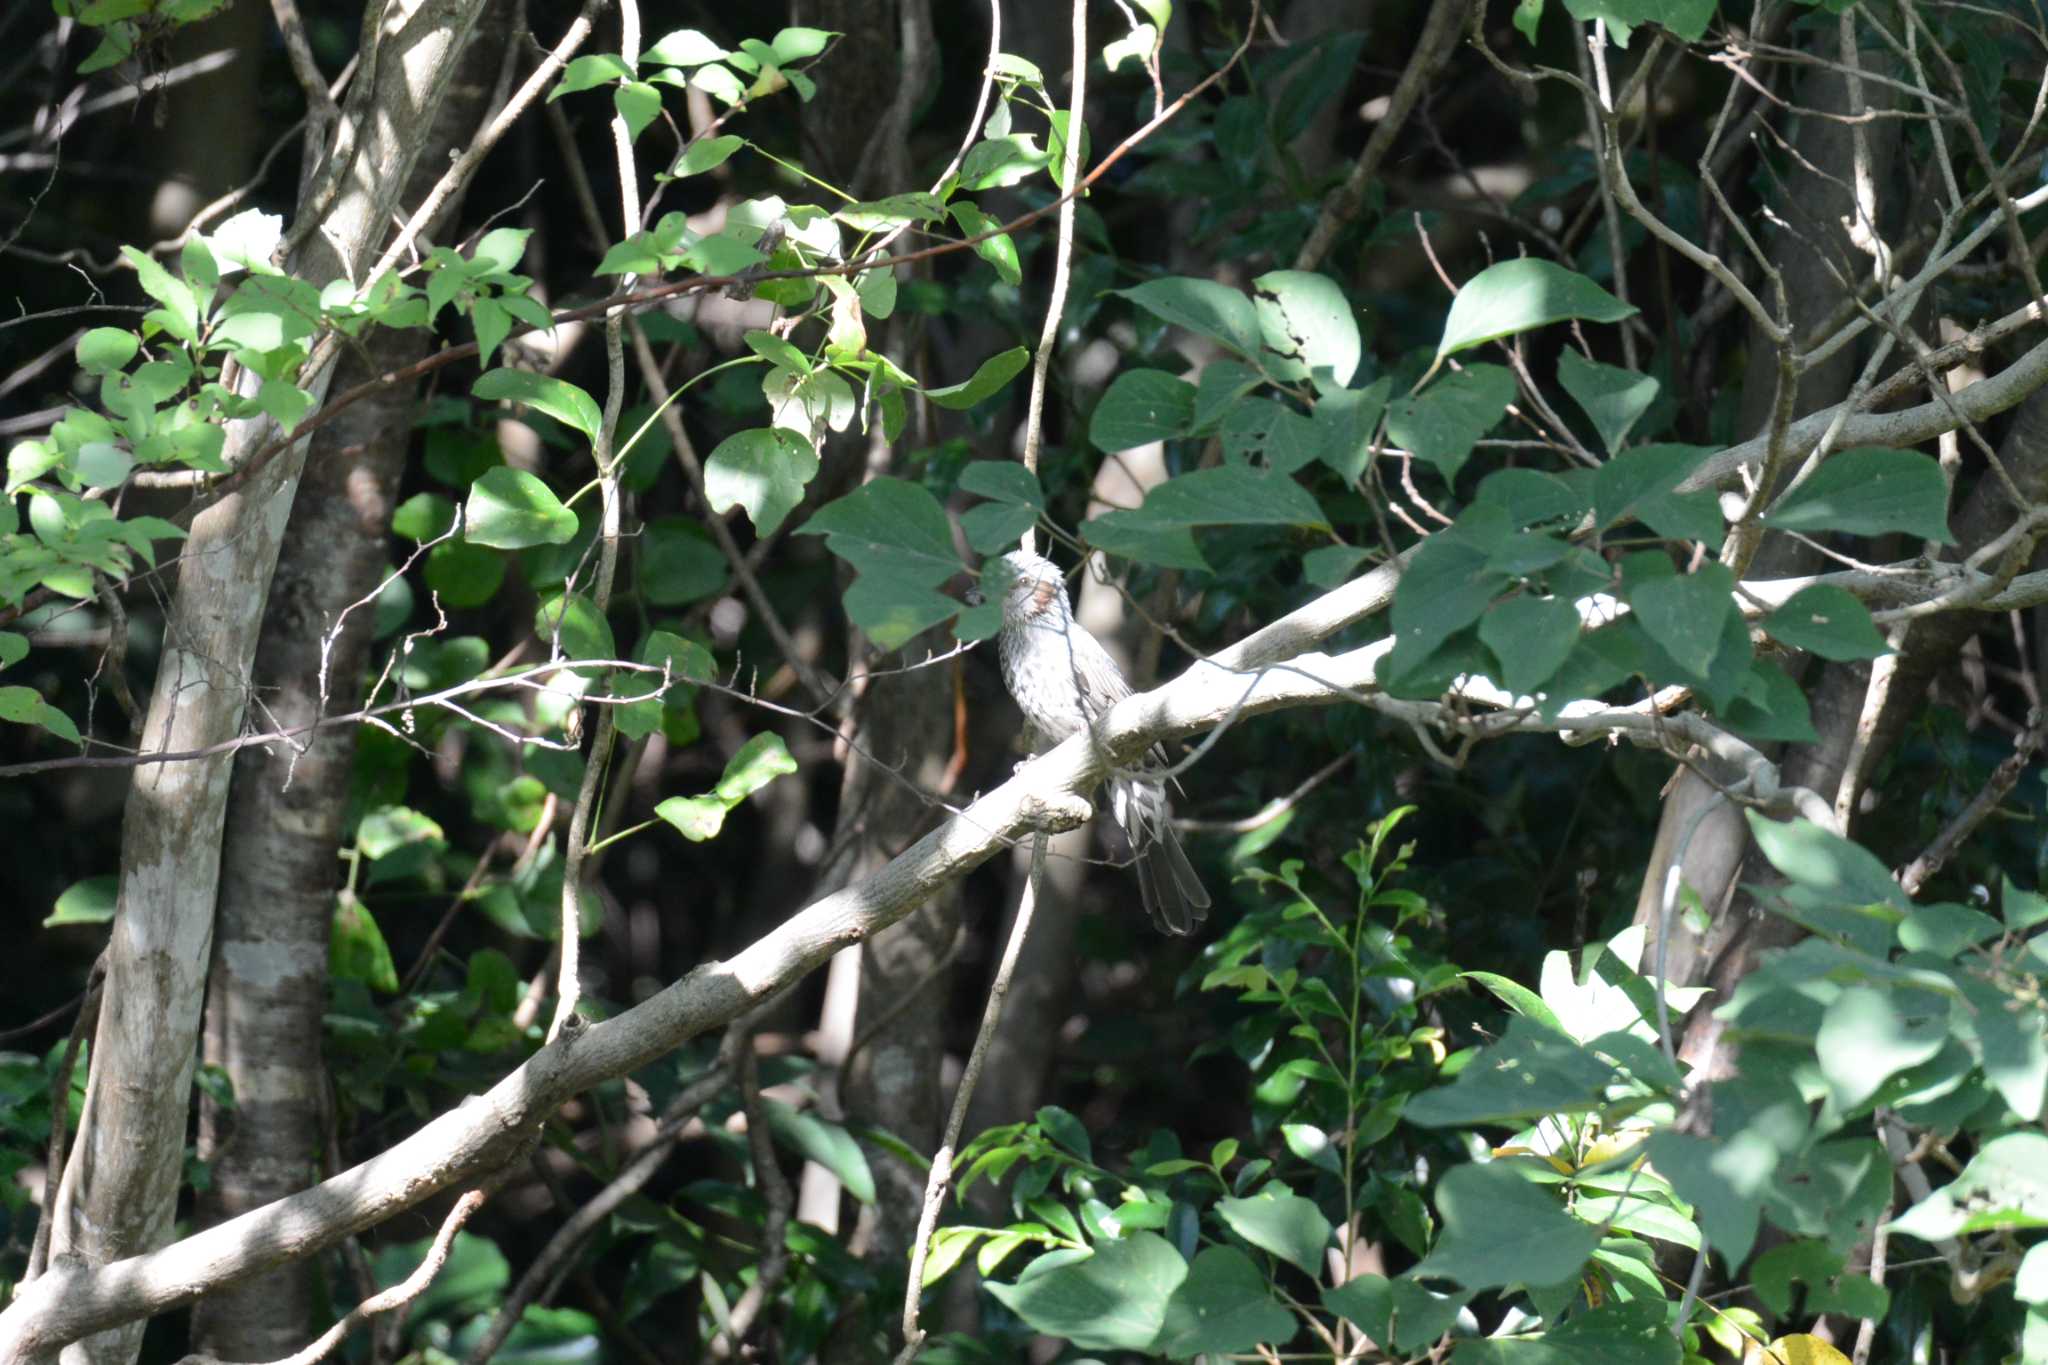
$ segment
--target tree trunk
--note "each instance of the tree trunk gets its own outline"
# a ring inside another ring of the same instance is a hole
[[[99,1265],[160,1246],[171,1229],[185,1146],[187,1109],[212,938],[230,765],[225,753],[141,767],[131,789],[124,821],[120,904],[111,935],[105,1003],[95,1037],[87,1114],[81,1126],[68,1205],[55,1210],[52,1251]],[[143,737],[146,752],[197,751],[232,739],[241,730],[263,601],[297,485],[305,447],[301,442],[264,466],[251,481],[198,514],[180,560],[178,590]],[[373,79],[353,92],[343,121],[361,130],[359,151],[332,204],[289,268],[317,286],[359,273],[390,218],[483,0],[403,4],[387,21]],[[137,1322],[66,1349],[66,1360],[125,1362],[135,1357],[143,1328]],[[273,439],[275,424],[253,418],[231,426],[224,458],[236,467]],[[308,375],[302,386],[323,397],[328,376]]]

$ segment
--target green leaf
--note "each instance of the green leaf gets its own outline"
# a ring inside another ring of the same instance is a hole
[[[1997,1229],[2022,1229],[2048,1226],[2048,1137],[2036,1132],[2013,1132],[1993,1138],[1981,1146],[1959,1176],[1892,1222],[1891,1228],[1929,1242]]]
[[[974,191],[1008,187],[1017,184],[1048,164],[1049,154],[1039,148],[1034,137],[1027,134],[984,138],[970,149],[962,162],[959,174],[961,188]]]
[[[1930,457],[1916,452],[1878,447],[1860,447],[1837,452],[1822,463],[1810,477],[1784,495],[1762,519],[1765,524],[1783,530],[1877,535],[1897,531],[1946,545],[1954,542],[1946,521],[1948,489],[1938,464]]]
[[[119,328],[100,327],[87,330],[79,338],[74,349],[75,357],[80,368],[91,374],[107,374],[122,369],[140,350],[140,341],[133,333]]]
[[[1345,388],[1356,369],[1363,349],[1353,308],[1340,286],[1326,276],[1305,271],[1284,270],[1265,273],[1254,280],[1255,311],[1266,353],[1266,367],[1275,377],[1287,382],[1308,378],[1324,393]]]
[[[803,527],[801,533],[827,535],[827,548],[862,571],[892,571],[926,584],[938,584],[961,570],[945,513],[935,496],[924,486],[889,476],[878,477],[820,509]]]
[[[834,212],[833,217],[859,231],[877,233],[902,224],[933,222],[945,215],[945,207],[936,195],[920,191],[895,194],[879,200],[856,202]]]
[[[957,410],[971,408],[999,391],[1029,363],[1029,353],[1024,347],[1018,347],[997,354],[984,361],[967,381],[959,384],[925,391],[925,397],[940,407]]]
[[[1606,529],[1633,517],[1662,535],[1678,539],[1712,541],[1719,539],[1722,525],[1717,499],[1711,489],[1679,494],[1675,489],[1699,463],[1712,453],[1712,448],[1673,444],[1641,446],[1618,454],[1595,471],[1593,482],[1596,519]]]
[[[632,79],[633,73],[619,54],[597,54],[577,57],[566,66],[562,76],[547,96],[550,103],[564,95],[587,90],[611,81]]]
[[[1582,22],[1606,20],[1614,30],[1618,46],[1627,47],[1630,29],[1638,25],[1654,23],[1664,27],[1684,42],[1699,41],[1716,12],[1716,0],[1565,0],[1565,7],[1572,17]]]
[[[1619,451],[1629,431],[1655,401],[1661,386],[1655,377],[1585,359],[1577,350],[1568,347],[1561,352],[1558,363],[1558,382],[1588,415],[1609,454]]]
[[[537,476],[507,466],[497,466],[480,475],[472,486],[465,504],[464,539],[474,545],[509,550],[544,544],[566,544],[576,535],[579,525],[577,515],[561,503]]]
[[[1827,1006],[1814,1045],[1821,1072],[1833,1092],[1836,1104],[1845,1112],[1855,1111],[1894,1075],[1925,1062],[1941,1050],[1949,1035],[1950,1004],[1946,996],[1910,987],[1851,986]]]
[[[702,842],[717,836],[729,807],[713,795],[668,798],[658,803],[655,809],[656,816],[668,823],[693,842]]]
[[[1196,378],[1196,393],[1190,427],[1196,433],[1204,432],[1226,417],[1243,396],[1265,381],[1265,377],[1253,368],[1230,359],[1217,359],[1203,366]]]
[[[730,578],[726,558],[697,524],[689,518],[664,518],[646,524],[638,543],[638,583],[642,595],[650,605],[665,607],[681,606],[724,592]]]
[[[1022,275],[1019,254],[1014,241],[1006,234],[999,234],[976,244],[973,249],[983,259],[993,266],[999,279],[1013,287],[1021,282]],[[966,237],[978,237],[1000,225],[972,202],[961,200],[947,206],[947,211]]]
[[[1403,1113],[1407,1121],[1430,1128],[1481,1124],[1521,1124],[1544,1115],[1594,1112],[1606,1102],[1606,1089],[1620,1078],[1614,1066],[1559,1031],[1522,1014],[1509,1017],[1503,1038],[1481,1050],[1457,1075],[1451,1084],[1413,1096]]]
[[[630,142],[635,141],[646,128],[659,117],[662,107],[662,96],[656,86],[635,80],[626,80],[614,89],[614,103],[616,111],[627,127]]]
[[[1081,534],[1093,548],[1136,561],[1168,567],[1205,571],[1210,568],[1187,527],[1159,525],[1145,520],[1140,512],[1120,510],[1106,513],[1083,524]]]
[[[1098,449],[1110,454],[1186,434],[1192,425],[1196,388],[1185,381],[1157,370],[1134,369],[1117,376],[1097,404],[1090,420],[1089,440]]]
[[[1733,598],[1733,574],[1719,563],[1706,563],[1691,575],[1674,574],[1633,584],[1628,589],[1629,601],[1647,634],[1683,668],[1701,678],[1709,674],[1721,648],[1728,616],[1738,611]]]
[[[1169,1296],[1159,1334],[1149,1347],[1153,1353],[1180,1360],[1204,1352],[1222,1354],[1246,1352],[1259,1345],[1280,1346],[1290,1342],[1301,1324],[1275,1297],[1265,1277],[1248,1255],[1232,1247],[1209,1247],[1198,1253],[1182,1283]]]
[[[1837,661],[1875,658],[1892,651],[1873,623],[1868,607],[1846,591],[1826,585],[1813,585],[1798,592],[1762,622],[1766,634],[1786,645]]]
[[[837,32],[806,27],[787,27],[777,32],[770,44],[777,66],[784,66],[821,54],[829,44],[831,38],[838,36]]]
[[[962,469],[957,486],[963,491],[1004,502],[1026,505],[1037,511],[1045,510],[1045,498],[1037,476],[1016,461],[982,460],[969,463]]]
[[[1332,1226],[1312,1200],[1269,1187],[1253,1198],[1221,1198],[1213,1207],[1225,1226],[1254,1246],[1268,1252],[1314,1276],[1321,1275],[1323,1253],[1330,1240]]]
[[[450,499],[438,493],[419,493],[405,500],[393,513],[392,533],[421,542],[433,540],[446,533],[454,522],[455,508]]]
[[[1277,401],[1264,398],[1251,398],[1238,402],[1223,419],[1220,434],[1226,458],[1239,463],[1256,462],[1275,472],[1290,475],[1317,459],[1324,438],[1310,419]]]
[[[505,556],[493,550],[461,540],[439,543],[429,552],[424,573],[426,584],[438,597],[443,606],[458,608],[469,608],[481,605],[494,597],[503,582],[507,569]]]
[[[750,738],[727,763],[715,792],[730,808],[781,776],[795,773],[799,768],[781,737],[773,732],[764,732]]]
[[[36,725],[65,740],[83,746],[83,741],[75,725],[65,713],[47,703],[36,689],[24,686],[0,687],[0,721]],[[66,595],[90,596],[90,583],[88,578],[82,585],[84,592]],[[54,585],[50,576],[45,574],[44,582]]]
[[[1171,1297],[1187,1277],[1188,1267],[1169,1242],[1154,1233],[1142,1232],[1098,1245],[1092,1255],[1059,1263],[1044,1271],[1028,1270],[1016,1284],[988,1284],[985,1289],[1036,1331],[1065,1339],[1083,1350],[1148,1350],[1160,1333]]]
[[[285,434],[289,435],[317,406],[317,399],[288,381],[273,379],[264,379],[255,400],[257,407],[274,419]]]
[[[1437,1188],[1436,1199],[1444,1229],[1430,1254],[1410,1272],[1415,1278],[1444,1277],[1471,1291],[1519,1283],[1538,1287],[1565,1283],[1576,1278],[1583,1264],[1599,1244],[1599,1231],[1565,1212],[1553,1197],[1502,1162],[1460,1165],[1447,1172]]]
[[[1327,517],[1313,496],[1300,484],[1283,475],[1237,466],[1221,466],[1178,476],[1152,488],[1138,511],[1125,514],[1157,527],[1277,525],[1327,529]]]
[[[533,407],[594,439],[601,423],[601,413],[595,401],[579,387],[551,377],[508,368],[500,368],[483,373],[472,387],[472,396],[483,401],[507,400]]]
[[[524,254],[532,229],[498,228],[485,233],[472,253],[471,261],[483,273],[508,274],[516,268]]]
[[[1390,441],[1436,467],[1447,481],[1454,479],[1478,439],[1499,422],[1516,393],[1514,374],[1502,366],[1474,364],[1439,378],[1418,396],[1397,398],[1387,406],[1387,430]]]
[[[1533,696],[1558,671],[1578,641],[1581,621],[1572,602],[1555,598],[1538,598],[1524,593],[1494,605],[1479,621],[1479,637],[1501,664],[1500,684],[1516,696]]]
[[[1333,545],[1316,548],[1302,557],[1304,579],[1315,587],[1326,590],[1332,589],[1347,581],[1356,568],[1368,557],[1369,552],[1362,548],[1346,545]]]
[[[1319,437],[1318,458],[1349,482],[1356,482],[1364,473],[1370,458],[1372,438],[1387,404],[1392,381],[1384,377],[1363,389],[1344,389],[1322,393],[1311,416]],[[1219,367],[1213,364],[1204,371],[1205,381],[1209,371]],[[1200,424],[1200,399],[1196,418]]]
[[[1353,1324],[1382,1352],[1423,1350],[1440,1339],[1454,1324],[1470,1293],[1447,1295],[1435,1293],[1414,1280],[1404,1277],[1391,1280],[1375,1274],[1364,1274],[1321,1292],[1324,1306]]]
[[[1520,258],[1492,265],[1467,281],[1454,298],[1436,354],[1440,359],[1477,345],[1571,318],[1614,323],[1637,312],[1586,277],[1548,261],[1532,258]]]
[[[117,875],[108,874],[84,879],[71,885],[57,897],[51,913],[41,923],[46,928],[68,925],[105,923],[112,920],[118,907],[119,879]]]
[[[392,805],[378,808],[365,814],[358,824],[355,839],[357,851],[374,862],[416,844],[445,844],[445,835],[441,826],[430,817],[408,807]]]
[[[27,637],[11,632],[0,632],[0,670],[11,666],[27,656],[30,650],[30,643]]]
[[[961,514],[961,525],[971,548],[981,554],[990,554],[1017,544],[1025,532],[1036,524],[1039,515],[1029,506],[1004,503],[983,503]]]
[[[1112,293],[1122,296],[1164,321],[1214,341],[1246,360],[1258,363],[1262,343],[1262,329],[1254,305],[1242,292],[1211,280],[1188,277],[1165,277]]]
[[[580,594],[556,594],[542,603],[535,613],[534,631],[539,640],[552,651],[558,642],[561,654],[572,659],[616,659],[617,654],[609,624],[590,599]]]
[[[337,898],[330,926],[330,974],[337,978],[360,981],[375,990],[395,995],[400,986],[388,945],[370,911],[351,896],[344,895]]]
[[[714,449],[705,465],[706,490],[713,510],[723,513],[738,505],[745,508],[759,535],[774,531],[802,499],[809,481],[816,475],[819,465],[816,449],[802,437],[784,428],[758,428],[735,433]]]
[[[1910,901],[1878,857],[1842,837],[1803,819],[1780,823],[1746,811],[1752,835],[1770,863],[1793,882],[1818,894],[1830,903],[1844,906],[1887,905],[1903,910],[1910,909]]]
[[[877,1195],[872,1172],[859,1144],[844,1127],[771,1098],[761,1099],[762,1109],[774,1137],[792,1150],[830,1171],[860,1203],[873,1204]]]
[[[728,54],[699,31],[685,29],[670,32],[644,51],[640,59],[642,65],[689,67],[719,60]]]
[[[720,166],[745,144],[745,139],[737,135],[727,134],[693,141],[683,152],[671,169],[671,174],[679,178],[702,173]]]

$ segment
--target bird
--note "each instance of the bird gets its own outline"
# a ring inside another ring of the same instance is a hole
[[[1100,642],[1075,619],[1061,571],[1053,561],[1022,548],[1003,556],[998,579],[1004,586],[999,651],[1004,682],[1032,731],[1051,745],[1091,727],[1132,692],[1119,667]],[[1176,936],[1188,935],[1205,917],[1212,901],[1188,860],[1173,827],[1166,785],[1167,754],[1156,745],[1134,770],[1117,770],[1109,779],[1112,815],[1130,844],[1145,911],[1159,931]]]

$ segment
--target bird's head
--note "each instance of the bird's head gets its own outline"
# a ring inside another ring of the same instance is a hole
[[[1051,614],[1055,620],[1071,615],[1061,570],[1051,560],[1031,552],[1017,549],[1001,557],[1000,581],[1003,585],[1002,606],[1004,627],[1026,626]]]

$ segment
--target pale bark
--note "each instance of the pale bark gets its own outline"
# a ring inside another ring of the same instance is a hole
[[[149,1251],[168,1238],[181,1174],[188,1104],[212,933],[230,763],[225,756],[138,768],[124,818],[120,908],[112,929],[106,999],[93,1049],[92,1101],[76,1155],[75,1193],[56,1221],[53,1251],[94,1266]],[[304,447],[299,444],[195,519],[180,561],[179,585],[144,734],[145,748],[184,751],[231,739],[241,728],[263,601],[298,480]],[[316,286],[359,271],[381,237],[483,0],[421,0],[393,7],[373,78],[352,94],[346,120],[361,129],[360,150],[326,215],[290,267]],[[140,1345],[140,1324],[77,1348],[75,1360],[126,1362]],[[275,435],[274,423],[251,420],[230,427],[225,457],[232,466],[247,458]],[[304,385],[324,395],[328,375],[315,374]]]

